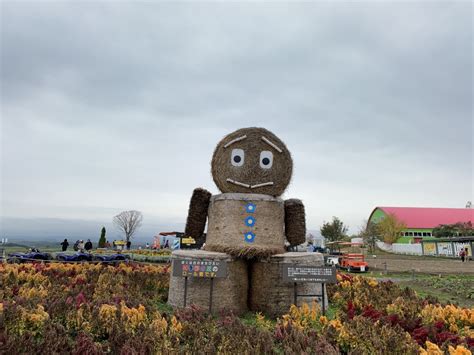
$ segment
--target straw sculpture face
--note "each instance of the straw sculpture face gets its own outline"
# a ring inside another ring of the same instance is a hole
[[[221,192],[250,193],[265,194],[279,197],[286,190],[291,178],[293,165],[291,155],[286,146],[276,135],[266,129],[252,127],[240,129],[228,135],[221,140],[215,149],[212,160],[212,174],[214,181]]]

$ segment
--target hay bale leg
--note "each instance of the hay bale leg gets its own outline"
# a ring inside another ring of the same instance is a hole
[[[273,256],[267,261],[259,261],[252,264],[250,270],[250,293],[249,306],[252,311],[257,312],[262,312],[271,317],[279,317],[288,312],[292,304],[294,304],[294,283],[290,282],[284,282],[281,275],[282,263],[288,263],[305,265],[324,266],[323,256],[318,253],[286,253]],[[322,294],[322,284],[310,283],[298,283],[296,286],[296,291],[298,295],[311,294]],[[297,305],[301,306],[304,302],[310,304],[315,301],[321,305],[323,303],[315,297],[297,297]],[[327,295],[325,292],[325,304],[327,310]]]
[[[248,278],[247,265],[243,260],[235,259],[225,253],[210,252],[199,250],[181,250],[173,252],[172,256],[172,260],[177,258],[197,260],[218,260],[227,262],[228,277],[224,278],[215,278],[213,282],[213,298],[212,313],[216,314],[222,310],[230,310],[239,315],[247,312]],[[195,305],[205,310],[209,310],[211,280],[207,278],[195,278],[189,277],[187,281],[187,289],[186,306]],[[168,300],[168,304],[175,308],[181,308],[184,304],[184,296],[185,280],[183,277],[173,276],[173,270],[170,277],[170,283]]]

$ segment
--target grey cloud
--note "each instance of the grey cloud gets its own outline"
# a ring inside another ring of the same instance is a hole
[[[2,3],[2,214],[21,216],[24,204],[47,206],[37,210],[42,217],[57,217],[55,206],[77,205],[78,219],[83,212],[80,206],[134,206],[155,214],[184,220],[190,191],[198,184],[216,191],[210,178],[209,161],[215,143],[229,131],[244,126],[257,125],[271,128],[287,142],[295,159],[295,177],[287,195],[298,195],[306,201],[310,224],[315,225],[335,214],[347,215],[354,229],[375,204],[459,206],[472,196],[472,24],[470,3],[296,3],[249,4],[131,3],[6,3]],[[341,206],[333,200],[346,201],[349,197],[352,203]]]

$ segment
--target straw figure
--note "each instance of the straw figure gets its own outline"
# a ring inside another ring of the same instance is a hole
[[[291,179],[293,167],[291,155],[285,144],[273,133],[263,128],[252,127],[239,129],[223,138],[218,144],[212,157],[211,170],[214,181],[222,194],[214,195],[202,188],[195,189],[191,198],[186,226],[185,235],[197,239],[202,238],[208,218],[208,228],[205,243],[205,250],[227,253],[235,257],[250,259],[262,259],[285,251],[285,240],[292,246],[304,243],[306,231],[304,207],[302,202],[296,199],[282,200],[280,197],[287,187]]]

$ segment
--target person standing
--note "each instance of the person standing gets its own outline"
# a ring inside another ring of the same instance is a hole
[[[84,246],[85,250],[89,252],[91,249],[92,251],[93,246],[91,241],[89,240],[91,239],[88,239]]]
[[[461,258],[462,263],[463,262],[465,261],[466,253],[464,249],[461,249],[460,254],[459,254]]]
[[[69,245],[68,241],[67,239],[63,239],[65,240],[61,243],[60,243],[62,246],[62,250],[64,253],[67,249]]]
[[[83,252],[84,250],[84,244],[83,240],[80,240],[78,244],[78,250],[79,252]]]
[[[130,250],[131,245],[131,241],[129,239],[126,243],[126,246],[127,250]]]

